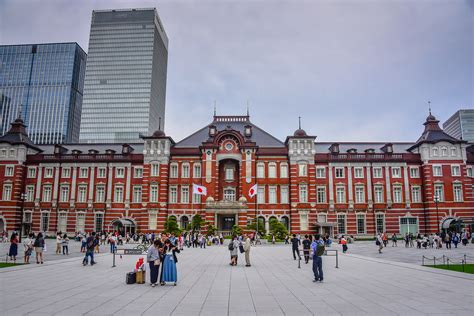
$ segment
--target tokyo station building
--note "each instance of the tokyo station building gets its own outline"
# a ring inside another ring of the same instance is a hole
[[[440,229],[472,229],[474,214],[473,176],[474,160],[474,146],[445,134],[431,113],[424,123],[424,130],[417,141],[409,143],[336,143],[320,142],[300,128],[282,142],[252,123],[249,116],[214,116],[210,124],[178,142],[161,131],[142,137],[143,142],[130,144],[86,144],[34,145],[28,137],[22,119],[17,119],[6,134],[0,138],[0,231],[44,232],[51,236],[57,231],[70,233],[105,230],[127,232],[162,232],[167,216],[175,216],[180,226],[185,227],[197,213],[220,232],[229,233],[235,224],[245,229],[257,216],[268,232],[270,219],[274,218],[285,224],[291,233],[321,233],[372,236],[378,232],[402,234],[436,232]],[[207,195],[193,195],[193,183],[206,187]],[[258,184],[257,195],[251,198],[248,191],[254,184]]]

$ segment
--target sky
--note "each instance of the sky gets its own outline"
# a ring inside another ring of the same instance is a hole
[[[430,100],[433,113],[442,123],[459,109],[474,108],[474,0],[452,0],[386,1],[374,0],[250,1],[202,0],[198,1],[38,0],[0,0],[0,44],[21,44],[55,42],[77,42],[87,53],[92,9],[144,8],[156,7],[169,39],[169,51],[166,108],[166,133],[178,141],[211,122],[215,101],[218,115],[245,115],[248,102],[252,122],[283,141],[298,128],[298,116],[302,118],[302,126],[309,135],[317,136],[316,141],[415,141],[421,135]]]

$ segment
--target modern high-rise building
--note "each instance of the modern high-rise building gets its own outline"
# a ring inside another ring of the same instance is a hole
[[[463,110],[459,110],[454,114],[445,122],[443,124],[443,128],[445,132],[454,137],[460,139],[470,142],[474,142],[474,109],[465,109]]]
[[[84,97],[80,133],[80,142],[87,143],[128,143],[140,141],[140,134],[147,135],[152,133],[158,129],[163,130],[164,125],[168,49],[168,39],[156,9],[129,9],[117,10],[93,11],[89,43],[88,59],[84,91]]]
[[[79,136],[84,80],[87,55],[77,43],[56,43],[52,44],[14,45],[0,45],[0,131],[2,135],[8,131],[11,123],[20,116],[26,122],[30,139],[37,144],[78,143]]]

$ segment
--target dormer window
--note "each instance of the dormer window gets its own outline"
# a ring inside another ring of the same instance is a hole
[[[98,151],[94,149],[91,149],[88,151],[89,155],[95,155],[99,153]]]
[[[217,131],[216,126],[214,125],[210,125],[209,128],[209,135],[210,137],[214,137],[216,135]]]
[[[353,148],[351,148],[347,150],[347,153],[353,154],[357,153],[357,149]]]
[[[111,155],[115,154],[115,150],[109,149],[108,148],[105,152],[107,153],[105,154]]]
[[[123,155],[127,155],[131,153],[133,150],[133,149],[130,145],[126,144],[123,144],[122,147],[122,153]]]
[[[366,154],[371,154],[375,153],[375,149],[371,148],[367,149],[365,151]]]
[[[82,152],[80,150],[74,149],[73,151],[72,149],[72,154],[75,155],[80,155]]]
[[[388,154],[392,154],[393,152],[393,145],[390,143],[386,144],[380,149],[385,153]]]
[[[251,137],[252,133],[252,129],[251,125],[246,125],[244,131],[244,135],[247,137]]]
[[[333,144],[329,147],[330,152],[333,154],[338,154],[339,152],[339,144],[335,143]]]

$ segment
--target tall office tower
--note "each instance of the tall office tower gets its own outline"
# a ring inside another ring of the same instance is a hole
[[[149,135],[158,129],[163,130],[164,126],[168,50],[168,39],[158,15],[156,9],[129,9],[117,10],[93,11],[89,44],[88,61],[86,69],[86,74],[80,134],[80,142],[91,143],[120,143],[141,142],[140,134]],[[161,117],[161,126],[158,125]]]
[[[80,125],[84,80],[86,64],[86,54],[77,43],[57,43],[55,44],[16,45],[6,45],[0,46],[0,119],[1,135],[5,134],[10,129],[10,123],[20,116],[28,127],[28,133],[31,140],[37,144],[50,144],[78,142]]]
[[[459,110],[454,114],[443,124],[443,128],[445,132],[454,137],[470,142],[474,142],[474,109],[464,110]]]

